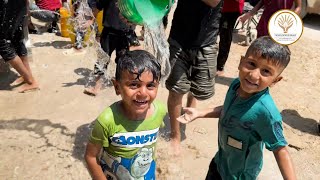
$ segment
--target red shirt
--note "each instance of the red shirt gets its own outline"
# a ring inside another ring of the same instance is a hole
[[[223,8],[222,10],[223,14],[225,12],[237,12],[242,13],[244,5],[244,0],[224,0]]]
[[[50,10],[50,11],[54,11],[58,9],[62,6],[60,0],[37,0],[35,1],[37,6],[41,9]],[[67,0],[62,0],[62,2],[64,2]]]

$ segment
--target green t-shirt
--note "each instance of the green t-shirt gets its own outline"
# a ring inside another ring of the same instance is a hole
[[[287,143],[283,135],[282,122],[282,117],[269,93],[268,88],[258,93],[247,99],[243,99],[237,96],[236,92],[240,85],[239,79],[235,79],[232,83],[227,93],[223,108],[223,110],[219,120],[218,135],[219,150],[215,156],[215,160],[220,174],[223,179],[234,179],[241,180],[256,179],[262,167],[263,153],[264,143],[268,150],[272,151],[287,145]]]
[[[119,110],[119,101],[113,104],[101,113],[96,122],[90,136],[89,141],[95,144],[100,144],[104,150],[101,160],[101,165],[106,174],[112,177],[113,176],[120,180],[128,177],[148,179],[155,179],[155,147],[160,127],[163,126],[163,120],[166,114],[166,107],[158,101],[154,101],[152,105],[154,106],[154,112],[152,116],[146,119],[139,121],[128,120]]]

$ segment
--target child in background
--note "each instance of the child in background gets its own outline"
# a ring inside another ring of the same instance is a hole
[[[9,0],[5,1],[0,1],[0,56],[14,68],[21,76],[12,83],[12,85],[21,85],[17,92],[26,92],[31,90],[35,90],[40,89],[32,74],[27,54],[27,49],[23,41],[24,41],[23,25],[27,17],[27,13],[29,4],[29,0]]]
[[[224,0],[224,2],[222,10],[219,28],[219,35],[220,39],[219,44],[219,51],[217,59],[217,70],[216,75],[219,76],[223,76],[224,72],[224,66],[228,58],[229,53],[233,36],[233,31],[236,21],[238,18],[242,13],[244,5],[244,0]]]
[[[247,20],[252,16],[257,13],[258,10],[264,6],[264,10],[262,15],[256,28],[257,30],[257,37],[259,37],[269,35],[268,32],[268,22],[272,15],[277,11],[283,9],[291,9],[293,6],[293,2],[295,2],[295,7],[294,12],[300,15],[302,3],[301,5],[301,0],[260,0],[257,4],[251,11],[240,16],[239,20],[243,23]]]
[[[127,24],[127,22],[124,22],[119,15],[120,13],[119,9],[116,4],[118,0],[111,0],[107,1],[105,0],[101,1],[95,0],[90,0],[89,4],[91,4],[94,13],[96,18],[99,11],[103,10],[103,29],[101,34],[100,39],[101,48],[111,57],[112,52],[116,50],[116,56],[115,61],[117,64],[118,56],[123,54],[133,48],[140,46],[139,41],[134,31],[135,27]],[[85,88],[84,93],[89,95],[96,96],[102,88],[103,82],[104,71],[99,68],[101,66],[98,61],[97,61],[94,67],[94,75],[96,76],[95,83],[94,87]],[[107,65],[104,67],[107,68]]]
[[[72,11],[73,19],[74,19],[72,23],[74,31],[74,40],[75,38],[74,47],[75,49],[79,50],[83,49],[84,45],[85,37],[88,32],[89,31],[90,31],[92,27],[91,27],[94,17],[94,15],[90,12],[92,12],[90,7],[87,1],[81,0],[72,0]]]
[[[129,51],[119,57],[116,71],[115,80],[112,81],[117,95],[121,95],[121,100],[113,104],[102,112],[98,118],[90,135],[89,142],[86,150],[85,157],[88,167],[93,179],[117,179],[121,180],[128,179],[155,179],[155,147],[159,131],[159,127],[163,125],[163,119],[166,114],[166,106],[159,102],[154,100],[156,97],[160,79],[160,65],[155,58],[148,52],[141,50]],[[103,148],[103,152],[99,162],[97,159],[100,153]]]
[[[219,22],[220,20],[223,1],[219,0],[189,0],[185,1],[181,0],[177,2],[177,6],[173,18],[168,41],[169,42],[171,70],[170,74],[166,81],[166,87],[169,91],[167,103],[170,120],[171,130],[171,143],[174,154],[179,155],[180,151],[181,134],[180,125],[176,120],[181,114],[183,96],[187,93],[187,107],[196,107],[197,102],[211,98],[214,94],[214,90],[218,49],[216,42],[219,31]]]
[[[284,179],[296,179],[293,166],[287,148],[287,143],[283,135],[282,118],[269,92],[269,87],[273,86],[282,79],[281,74],[290,61],[290,52],[288,47],[275,43],[268,35],[257,39],[251,44],[246,53],[245,57],[241,58],[239,66],[239,77],[232,82],[227,93],[223,107],[218,107],[200,111],[190,108],[185,108],[186,115],[177,119],[177,120],[187,123],[197,118],[206,117],[219,118],[218,131],[218,144],[219,148],[210,165],[206,180],[227,179],[256,179],[262,167],[263,153],[264,144],[267,149],[273,152],[278,165]]]

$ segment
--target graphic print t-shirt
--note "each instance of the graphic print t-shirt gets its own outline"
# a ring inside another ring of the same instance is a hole
[[[119,108],[119,102],[116,102],[106,109],[103,112],[98,118],[93,129],[89,140],[93,143],[102,145],[104,149],[100,162],[103,170],[107,177],[115,179],[146,179],[150,180],[155,179],[155,144],[157,140],[159,129],[163,124],[163,119],[166,114],[166,109],[164,105],[157,101],[153,102],[154,112],[151,117],[140,121],[135,121],[129,120],[120,113]]]

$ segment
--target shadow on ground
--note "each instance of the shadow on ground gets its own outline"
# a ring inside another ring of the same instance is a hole
[[[84,163],[84,156],[86,148],[86,147],[90,133],[91,130],[94,124],[95,120],[93,122],[88,124],[84,124],[78,127],[76,131],[74,142],[74,145],[72,155],[74,157],[77,159],[78,159]]]
[[[233,77],[218,76],[216,76],[215,82],[219,84],[225,85],[226,86],[230,86],[230,85],[235,78]]]
[[[71,49],[72,47],[72,43],[69,41],[54,41],[50,42],[39,42],[33,43],[33,46],[36,47],[43,47],[52,46],[56,49]]]
[[[92,71],[93,70],[91,70],[87,68],[78,68],[74,70],[75,74],[76,74],[80,76],[82,76],[75,81],[77,82],[62,83],[65,84],[61,87],[68,87],[76,85],[86,85],[88,81],[88,78]]]
[[[86,144],[87,143],[90,130],[90,127],[92,123],[88,124],[83,124],[77,128],[76,133],[72,133],[67,127],[62,125],[58,123],[53,123],[47,119],[18,119],[14,120],[0,120],[0,130],[15,130],[32,132],[38,135],[37,139],[41,139],[46,143],[39,148],[53,148],[60,152],[64,152],[81,161],[84,163],[84,155]],[[67,144],[68,147],[71,147],[73,145],[72,149],[66,148],[62,148],[56,140],[59,139],[58,141],[66,141],[70,140],[74,144]]]
[[[4,62],[4,60],[2,59],[0,59],[0,90],[11,90],[15,87],[9,85],[18,78],[18,76],[15,72],[11,70],[9,64]]]
[[[291,127],[302,132],[317,136],[318,134],[318,125],[317,120],[302,117],[296,110],[288,109],[286,109],[281,112],[281,113],[283,117],[283,122],[284,122]]]
[[[319,31],[320,29],[320,15],[314,14],[308,14],[303,20],[304,26],[312,29],[317,30]]]
[[[41,120],[33,119],[17,119],[15,120],[10,120],[0,121],[0,131],[1,129],[12,130],[20,130],[32,132],[33,132],[40,136],[38,137],[45,140],[46,147],[53,147],[58,148],[53,145],[50,141],[47,135],[51,133],[53,131],[51,130],[47,131],[46,128],[50,128],[54,130],[59,129],[59,133],[63,136],[68,136],[73,138],[74,134],[70,133],[66,127],[60,124],[56,124],[46,119]],[[67,150],[59,149],[65,151]]]

